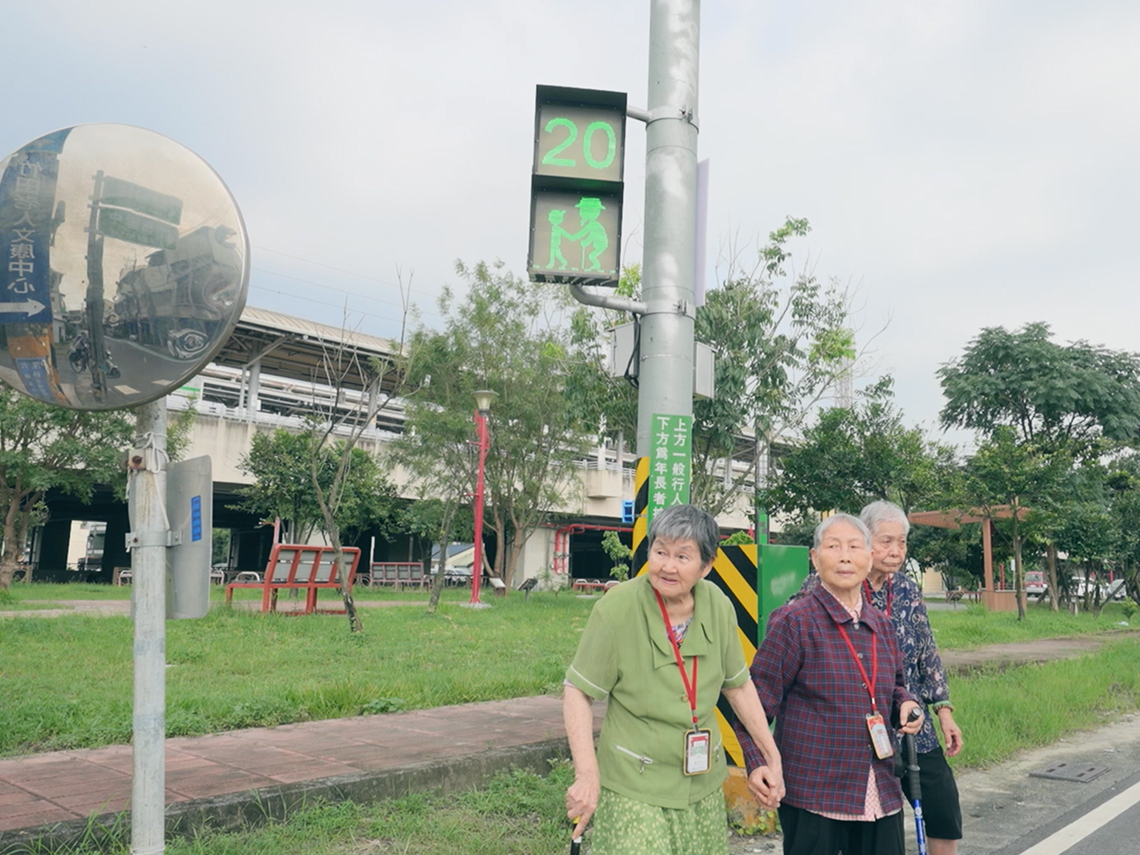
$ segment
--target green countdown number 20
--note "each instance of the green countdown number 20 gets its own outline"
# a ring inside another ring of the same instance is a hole
[[[616,135],[612,125],[603,121],[594,121],[588,125],[583,136],[582,146],[583,156],[588,166],[595,169],[605,169],[612,163],[616,153]],[[547,153],[542,160],[543,164],[556,166],[573,167],[577,164],[574,159],[557,156],[574,142],[578,132],[577,125],[568,118],[558,117],[550,120],[543,129],[548,133],[559,127],[565,127],[568,131],[567,137]],[[593,136],[596,131],[605,132],[608,144],[607,154],[603,160],[595,160],[592,155],[591,146]]]

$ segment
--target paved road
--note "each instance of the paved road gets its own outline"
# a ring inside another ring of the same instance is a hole
[[[1133,855],[1140,850],[1140,771],[1104,792],[1002,850],[1001,855]]]
[[[960,855],[1136,855],[1140,850],[1140,716],[1131,715],[1099,729],[1027,753],[992,768],[967,771],[958,775],[964,822],[964,839],[959,848]],[[1107,771],[1088,783],[1069,783],[1033,777],[1029,773],[1060,762],[1107,767]],[[730,842],[731,855],[777,855],[782,849],[778,838],[736,838]],[[908,853],[917,851],[913,835],[913,815],[907,810]]]
[[[993,769],[968,771],[958,777],[964,816],[965,838],[960,848],[961,855],[1130,855],[1140,852],[1140,810],[1135,806],[1140,797],[1140,716],[1132,715],[1093,732],[1077,735],[1046,748],[1038,749]],[[1105,773],[1085,784],[1030,777],[1030,773],[1061,762],[1077,768],[1088,766],[1106,767]],[[1108,810],[1103,808],[1128,792]],[[1118,816],[1111,815],[1114,808],[1123,810]]]

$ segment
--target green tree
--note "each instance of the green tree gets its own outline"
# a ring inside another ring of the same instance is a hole
[[[730,257],[724,282],[706,293],[705,304],[696,310],[695,338],[710,345],[715,357],[715,397],[694,402],[691,500],[716,515],[738,502],[743,485],[754,474],[745,470],[725,472],[725,459],[757,456],[772,439],[799,425],[838,377],[850,368],[856,356],[846,291],[833,281],[822,283],[807,264],[796,271],[789,243],[811,231],[807,219],[788,218],[758,250],[752,267],[744,270],[739,253]],[[622,313],[582,308],[574,317],[574,342],[579,360],[570,381],[571,393],[576,405],[606,432],[636,436],[637,392],[621,378],[609,378],[604,356],[605,328],[631,320]],[[625,296],[638,296],[641,272],[633,267],[626,271],[618,290]]]
[[[432,498],[419,500],[406,507],[401,515],[401,527],[427,547],[424,551],[429,556],[427,562],[430,571],[430,555],[432,545],[438,548],[435,574],[433,578],[427,611],[430,615],[437,610],[439,598],[446,578],[446,562],[450,545],[459,538],[471,538],[473,530],[473,518],[469,508],[462,504],[462,498],[452,493],[446,499]]]
[[[388,525],[396,512],[396,490],[374,456],[358,447],[346,452],[340,441],[315,450],[313,433],[294,434],[279,428],[272,432],[255,434],[249,452],[240,458],[239,468],[256,478],[255,484],[239,489],[244,509],[267,518],[279,517],[288,522],[287,531],[294,542],[305,543],[324,520],[312,488],[309,471],[314,458],[318,460],[318,481],[325,493],[329,492],[341,461],[346,455],[350,461],[340,487],[337,524],[347,543],[351,543],[367,529]]]
[[[405,380],[409,367],[414,361],[414,350],[407,349],[405,337],[410,309],[410,280],[405,286],[402,271],[396,269],[402,308],[400,339],[391,343],[386,357],[363,356],[353,343],[355,331],[343,326],[336,340],[323,340],[321,360],[314,370],[314,381],[331,389],[330,404],[316,408],[304,427],[310,453],[308,460],[309,483],[321,517],[321,528],[335,554],[339,567],[340,592],[351,633],[362,632],[362,625],[347,578],[348,562],[343,551],[342,529],[352,528],[353,504],[360,500],[352,487],[361,461],[357,446],[363,433],[374,425],[377,415],[393,398],[407,391]],[[327,463],[330,452],[336,460],[332,473],[328,478]]]
[[[1140,354],[1113,351],[1081,341],[1066,345],[1053,343],[1049,326],[1038,321],[1012,333],[1001,327],[985,328],[965,349],[963,356],[941,366],[938,372],[946,402],[941,414],[942,425],[976,430],[986,437],[1001,425],[1013,429],[1017,443],[1032,443],[1044,453],[1065,452],[1075,459],[1095,457],[1103,447],[1102,440],[1133,441],[1140,437]]]
[[[241,498],[240,507],[267,520],[280,518],[284,525],[283,537],[289,538],[286,542],[306,543],[322,519],[310,482],[309,467],[312,439],[308,433],[296,434],[280,428],[270,433],[258,432],[253,435],[249,451],[239,457],[238,469],[255,478],[255,484],[237,489]]]
[[[894,502],[906,511],[938,503],[944,494],[956,468],[954,449],[927,439],[920,428],[904,426],[901,412],[894,406],[893,379],[887,376],[860,392],[852,407],[834,407],[819,412],[814,423],[803,431],[802,441],[795,443],[780,459],[780,471],[762,497],[769,508],[808,519],[823,510],[834,509],[857,515],[865,504],[878,498]]]
[[[1019,442],[1014,429],[1003,425],[995,428],[985,443],[979,447],[967,463],[959,487],[959,501],[953,504],[970,508],[991,521],[996,521],[1004,517],[1007,510],[1013,558],[1015,563],[1014,588],[1017,599],[1019,620],[1026,618],[1021,594],[1024,589],[1023,547],[1024,543],[1024,520],[1029,517],[1034,506],[1045,501],[1047,496],[1056,495],[1071,473],[1070,459],[1064,453],[1044,454],[1034,442]]]
[[[627,581],[630,567],[628,563],[633,555],[633,550],[622,541],[621,536],[617,531],[610,530],[603,533],[602,538],[602,547],[613,563],[609,574],[618,581]]]
[[[56,489],[84,500],[88,500],[97,484],[124,484],[122,469],[123,453],[135,434],[134,420],[125,411],[83,412],[49,405],[0,385],[0,514],[3,520],[3,551],[0,555],[0,589],[7,589],[18,566],[28,530],[45,515],[43,500],[48,490]]]
[[[428,613],[435,613],[444,582],[448,549],[457,538],[473,536],[473,514],[469,505],[475,482],[477,461],[472,432],[473,424],[471,414],[460,406],[448,408],[436,404],[437,393],[430,396],[414,396],[406,402],[404,432],[392,445],[392,462],[403,466],[411,475],[409,487],[420,497],[404,512],[404,528],[438,547],[436,571],[428,606]],[[442,352],[436,350],[446,342],[433,336],[423,349],[426,364],[445,365],[448,357],[445,347]],[[457,377],[445,370],[442,381],[433,381],[437,387],[450,385]],[[460,389],[445,393],[445,397],[461,396]]]
[[[1124,576],[1128,596],[1140,606],[1140,525],[1136,525],[1140,517],[1140,454],[1134,451],[1120,456],[1110,464],[1105,480],[1105,487],[1108,498],[1113,530],[1117,533],[1115,562]]]
[[[409,408],[423,407],[415,422],[415,432],[430,444],[437,428],[442,434],[439,445],[455,447],[457,425],[466,421],[473,437],[474,390],[489,389],[497,393],[488,421],[491,442],[486,462],[486,523],[496,538],[494,574],[510,585],[527,538],[547,519],[554,508],[574,498],[578,484],[576,462],[583,458],[596,426],[586,421],[567,393],[570,335],[560,320],[567,301],[560,288],[525,281],[504,270],[502,264],[468,266],[458,262],[457,271],[467,287],[461,302],[446,288],[439,307],[444,322],[442,331],[420,330],[411,340],[418,357],[407,381],[420,389],[409,397]],[[416,475],[424,477],[434,465],[430,459],[422,461]],[[438,419],[425,415],[434,408]]]
[[[751,269],[744,269],[737,254],[730,259],[724,282],[706,294],[705,304],[696,312],[695,338],[711,346],[715,361],[715,397],[694,402],[692,500],[716,515],[736,504],[742,485],[755,474],[747,471],[726,475],[724,461],[737,457],[740,440],[749,431],[755,436],[750,456],[758,457],[772,440],[798,427],[839,376],[850,369],[857,355],[849,317],[848,294],[835,281],[821,282],[808,263],[796,270],[789,242],[810,232],[809,220],[789,217],[761,248]]]
[[[945,363],[938,372],[946,402],[940,417],[944,426],[974,429],[992,450],[981,458],[971,482],[982,505],[1003,493],[1020,506],[1040,511],[1041,519],[1028,521],[1045,547],[1050,574],[1052,607],[1057,608],[1056,574],[1058,526],[1078,509],[1065,507],[1064,489],[1070,485],[1074,467],[1096,460],[1117,442],[1131,442],[1140,437],[1140,355],[1077,342],[1062,346],[1052,341],[1049,325],[1038,322],[1012,333],[1001,327],[985,328],[966,348],[961,358]],[[1020,523],[1011,523],[1018,557],[1015,587],[1020,593],[1022,580]],[[1003,462],[993,455],[1010,454]],[[1026,492],[1025,484],[1033,484],[1033,491]]]

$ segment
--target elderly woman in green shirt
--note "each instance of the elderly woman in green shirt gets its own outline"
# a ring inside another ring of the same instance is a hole
[[[763,806],[777,808],[784,791],[780,756],[744,660],[733,605],[715,585],[704,580],[711,569],[719,541],[716,520],[694,506],[675,506],[656,514],[649,529],[648,572],[611,589],[595,606],[565,680],[564,716],[576,777],[566,796],[567,815],[576,823],[573,835],[578,836],[594,816],[592,855],[668,855],[723,855],[727,850],[726,817],[722,786],[727,770],[714,710],[722,693],[765,757],[765,776],[756,791]],[[596,752],[593,740],[591,700],[608,701]]]

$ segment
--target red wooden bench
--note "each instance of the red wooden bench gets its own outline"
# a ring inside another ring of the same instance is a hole
[[[335,551],[332,547],[307,545],[278,544],[274,546],[267,564],[263,582],[233,582],[226,586],[226,602],[231,603],[234,589],[239,588],[262,589],[262,612],[276,611],[278,592],[282,590],[304,591],[306,596],[303,614],[317,613],[317,598],[319,589],[337,589],[339,585],[339,574],[335,558]],[[360,559],[360,549],[346,546],[343,550],[346,560],[350,562],[347,578],[347,586],[351,589]],[[344,609],[334,610],[320,610],[324,613],[344,614]]]

